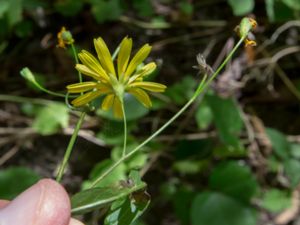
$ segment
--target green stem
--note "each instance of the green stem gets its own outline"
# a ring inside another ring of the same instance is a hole
[[[59,168],[59,170],[57,174],[56,181],[59,182],[60,182],[64,173],[64,171],[66,167],[67,163],[69,159],[74,145],[79,131],[82,124],[84,120],[84,118],[86,114],[85,112],[82,112],[78,121],[75,128],[69,143],[66,150],[63,160]]]
[[[75,60],[76,64],[79,64],[79,62],[76,50],[74,45],[72,42],[71,47]],[[83,81],[81,72],[79,70],[78,72],[78,76],[80,84],[82,81]]]
[[[91,188],[93,187],[104,178],[112,172],[115,168],[134,154],[154,138],[159,134],[175,120],[192,104],[199,95],[201,93],[207,88],[218,74],[224,67],[241,44],[243,41],[245,37],[242,37],[239,41],[231,51],[223,62],[218,68],[213,75],[209,78],[207,82],[206,83],[207,75],[205,75],[194,94],[190,100],[168,121],[161,127],[143,142],[138,146],[123,156],[110,167],[94,181],[90,187]]]
[[[124,138],[123,145],[122,156],[123,158],[126,154],[127,138],[127,126],[126,115],[125,110],[124,103],[122,100],[121,104],[122,108],[123,119],[124,125]]]

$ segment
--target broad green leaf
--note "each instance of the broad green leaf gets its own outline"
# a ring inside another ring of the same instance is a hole
[[[248,167],[241,165],[234,161],[222,163],[215,168],[212,172],[209,179],[209,186],[211,189],[219,191],[232,197],[239,201],[245,202],[246,203],[250,202],[251,198],[255,193],[258,187],[257,183],[254,176]]]
[[[211,192],[203,192],[197,195],[192,203],[191,212],[191,224],[194,225],[256,225],[256,214],[255,209],[251,208],[247,205],[243,204],[228,196],[219,193]]]
[[[179,141],[176,147],[175,153],[174,154],[176,158],[177,161],[182,161],[180,160],[188,159],[191,157],[197,157],[197,159],[205,159],[211,154],[212,150],[213,142],[209,139],[204,139],[202,140],[187,140]]]
[[[11,167],[9,168],[0,170],[0,199],[4,199],[11,200],[18,195],[23,191],[35,183],[40,179],[40,176],[36,173],[30,169],[25,167]]]
[[[206,95],[209,106],[210,105],[213,115],[215,124],[220,136],[221,141],[225,144],[237,148],[241,148],[242,146],[240,142],[239,135],[244,125],[239,111],[236,104],[233,99],[225,99],[213,94]]]
[[[124,104],[126,116],[126,119],[128,122],[137,120],[137,119],[141,118],[147,114],[150,111],[146,108],[137,100],[132,95],[126,94],[124,100]],[[122,121],[122,119],[118,119],[114,117],[112,110],[108,111],[104,111],[99,108],[99,110],[97,110],[97,114],[107,119],[117,121]]]
[[[262,207],[272,212],[277,213],[281,211],[290,207],[291,205],[291,196],[289,192],[277,189],[269,189],[271,190],[267,190],[266,193],[264,193],[261,204]]]
[[[184,76],[184,78],[179,82],[167,88],[165,94],[171,98],[175,104],[179,104],[179,105],[183,104],[193,95],[195,87],[196,87],[197,83],[193,77],[189,76]]]
[[[197,124],[200,129],[207,129],[210,124],[212,123],[213,117],[212,111],[208,104],[207,105],[206,101],[203,101],[199,106],[196,112],[195,116]]]
[[[295,159],[288,159],[284,161],[284,168],[285,172],[289,179],[292,187],[293,188],[297,187],[300,181],[300,161]]]
[[[282,159],[286,159],[289,158],[290,150],[290,145],[286,138],[284,134],[283,134],[277,130],[270,128],[266,128],[266,132],[270,140],[275,153],[278,157]]]
[[[106,21],[110,21],[118,19],[121,15],[123,11],[120,0],[112,0],[108,1],[104,0],[89,0],[91,5],[91,10],[94,17],[98,23],[102,23]]]
[[[265,0],[266,5],[266,9],[268,17],[271,22],[275,22],[286,21],[293,19],[295,14],[294,10],[293,9],[295,8],[290,8],[280,0]]]
[[[251,13],[254,8],[255,3],[254,0],[227,0],[233,11],[233,14],[236,16],[241,16]]]
[[[43,135],[48,135],[53,134],[57,132],[60,127],[64,128],[68,126],[69,116],[68,109],[64,104],[60,103],[52,103],[47,106],[46,106],[39,111],[34,121],[32,126],[34,130]]]
[[[114,201],[119,200],[127,196],[145,188],[147,183],[142,182],[139,175],[137,171],[132,171],[129,176],[130,181],[130,185],[122,185],[121,183],[118,185],[103,187],[98,187],[90,189],[85,190],[76,194],[71,198],[72,212],[74,214],[81,214],[85,213],[101,208],[105,207],[109,204],[113,203]]]
[[[107,216],[106,216],[104,224],[107,225],[129,225],[131,224],[139,218],[147,208],[150,202],[150,197],[144,190],[132,193],[131,198],[126,197],[123,199],[118,200],[113,203]]]
[[[298,0],[283,0],[281,1],[289,7],[295,10],[300,10],[300,1]]]

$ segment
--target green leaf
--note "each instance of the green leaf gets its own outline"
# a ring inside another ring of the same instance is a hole
[[[126,178],[126,167],[123,162],[113,170],[110,174],[110,175],[101,180],[96,186],[97,187],[103,187],[112,186],[116,184],[121,180]],[[84,181],[83,184],[83,189],[87,189],[95,180],[97,178],[111,166],[114,162],[110,159],[106,159],[95,165],[91,172],[89,176],[89,180]]]
[[[67,107],[64,104],[60,103],[51,103],[40,110],[37,115],[34,121],[32,126],[34,130],[43,135],[48,135],[56,133],[60,127],[64,128],[68,126],[69,116],[69,111]]]
[[[174,209],[175,215],[180,219],[181,223],[181,224],[185,225],[189,224],[190,211],[190,207],[191,203],[195,196],[195,194],[191,189],[191,188],[183,186],[178,189],[172,198],[172,201]]]
[[[4,17],[4,14],[8,11],[9,7],[10,6],[9,1],[5,0],[0,0],[0,18]]]
[[[268,17],[271,22],[275,22],[286,21],[293,19],[295,14],[293,8],[290,8],[280,0],[265,0],[266,5],[266,9]]]
[[[120,0],[112,0],[108,1],[104,0],[90,0],[91,8],[92,13],[94,17],[98,23],[102,23],[106,21],[108,21],[117,20],[121,15],[123,11],[121,7],[121,5]]]
[[[30,169],[25,167],[10,167],[12,168],[2,169],[0,172],[0,199],[4,199],[11,200],[17,196],[19,194],[35,183],[40,179],[40,176]]]
[[[289,192],[277,189],[269,189],[263,196],[261,206],[266,209],[272,212],[277,213],[281,211],[290,207],[291,205],[291,196]]]
[[[247,14],[251,12],[254,8],[255,3],[254,0],[227,0],[229,5],[230,5],[233,11],[233,14],[236,16],[242,16]]]
[[[296,10],[300,10],[300,1],[298,0],[282,0],[282,2],[292,9]]]
[[[292,143],[294,144],[290,144],[290,148],[291,154],[294,158],[300,159],[300,144]]]
[[[150,0],[133,0],[132,2],[134,9],[136,9],[138,13],[139,16],[145,17],[149,17],[153,15],[154,13],[154,11]]]
[[[192,14],[194,10],[193,4],[187,1],[183,1],[179,3],[179,5],[180,11],[186,15],[192,15]]]
[[[239,135],[244,125],[238,109],[236,104],[233,99],[227,99],[221,98],[216,95],[211,94],[206,96],[209,105],[210,105],[213,115],[215,124],[220,136],[222,142],[227,145],[237,148],[241,148],[243,146],[240,142]]]
[[[133,121],[143,117],[144,116],[150,111],[146,108],[137,100],[132,95],[128,94],[126,94],[124,100],[124,104],[127,122]],[[123,119],[118,119],[114,117],[112,110],[106,111],[100,109],[100,107],[98,111],[97,109],[97,115],[99,115],[107,119],[115,121],[120,121]]]
[[[207,168],[209,163],[208,162],[207,160],[201,160],[203,161],[197,160],[179,160],[181,161],[176,160],[173,166],[174,169],[184,175],[189,174],[195,174],[199,172],[205,168]]]
[[[96,209],[102,208],[115,201],[123,198],[146,187],[146,183],[142,182],[139,176],[136,171],[131,173],[129,177],[131,180],[131,185],[126,186],[122,185],[116,185],[108,187],[99,187],[85,190],[76,194],[71,198],[72,212],[74,214],[81,214],[92,211]]]
[[[60,0],[56,2],[54,6],[56,10],[56,11],[63,15],[63,16],[68,17],[74,16],[79,13],[83,6],[83,1],[81,0]]]
[[[191,219],[192,225],[256,225],[256,213],[254,209],[237,201],[232,198],[222,194],[213,192],[204,192],[197,195],[192,203],[191,212]]]
[[[150,202],[150,198],[148,194],[144,191],[140,191],[132,194],[130,199],[127,197],[114,202],[111,207],[109,212],[105,219],[104,225],[129,225],[131,224],[139,218],[147,208],[148,207]]]
[[[300,161],[298,160],[292,159],[288,159],[284,161],[284,166],[285,172],[289,179],[292,187],[293,188],[297,187],[300,181],[300,172],[299,174],[300,168]]]
[[[199,106],[196,112],[195,116],[197,124],[200,129],[207,129],[212,122],[213,118],[212,110],[211,109],[205,100],[204,102],[203,100]]]
[[[176,83],[170,87],[167,88],[165,94],[166,95],[170,97],[174,103],[179,105],[183,104],[192,96],[194,92],[194,88],[195,88],[197,83],[193,77],[191,76],[184,76],[184,77],[180,82]]]
[[[22,16],[23,6],[22,4],[23,0],[9,0],[9,4],[10,4],[7,14],[7,16],[8,22],[11,27],[13,26],[22,20]]]
[[[290,145],[286,138],[284,134],[283,134],[277,130],[270,128],[266,128],[266,133],[268,136],[270,140],[275,153],[278,157],[282,159],[286,159],[289,158],[290,150]]]
[[[209,186],[211,189],[219,191],[232,197],[239,201],[245,202],[246,203],[250,202],[251,198],[255,193],[258,187],[257,183],[254,176],[248,167],[241,165],[234,161],[226,162],[219,165],[213,170],[209,179]]]
[[[235,147],[224,145],[218,145],[220,146],[216,146],[213,150],[213,154],[216,158],[220,158],[237,157],[243,157],[247,156],[247,150],[245,148],[241,147]]]

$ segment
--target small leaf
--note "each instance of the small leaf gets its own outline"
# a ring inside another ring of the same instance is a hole
[[[213,192],[203,192],[197,195],[192,203],[191,212],[191,224],[194,225],[256,225],[256,213],[254,209],[237,201],[232,198],[222,194]]]
[[[288,159],[284,161],[284,168],[285,172],[289,179],[291,183],[292,188],[293,188],[297,187],[300,182],[300,172],[299,174],[300,168],[300,161],[298,160],[292,159]]]
[[[7,14],[7,16],[8,22],[11,27],[15,25],[22,20],[23,2],[23,0],[9,0],[9,4],[10,4]]]
[[[4,199],[11,200],[21,193],[23,191],[35,183],[40,179],[40,176],[30,169],[25,167],[10,167],[12,168],[2,169],[0,172],[0,199]]]
[[[239,135],[244,125],[239,111],[236,104],[233,99],[225,99],[221,98],[216,95],[211,94],[207,95],[207,99],[208,103],[211,108],[213,114],[214,122],[219,133],[221,141],[225,144],[237,148],[243,148],[239,138]]]
[[[238,200],[243,202],[248,203],[255,193],[258,187],[257,183],[254,176],[248,167],[239,164],[236,162],[232,161],[230,162],[223,163],[219,165],[213,170],[209,179],[209,186],[211,189],[219,191],[232,197]]]
[[[114,202],[111,207],[110,211],[109,211],[107,216],[106,216],[104,224],[107,225],[129,225],[131,224],[139,218],[147,208],[150,202],[150,200],[149,195],[144,192],[141,192],[141,195],[145,195],[145,201],[136,201],[134,198],[134,192],[132,198],[127,198],[129,197]]]
[[[203,101],[199,106],[196,112],[195,116],[197,124],[200,129],[207,129],[210,124],[212,123],[213,117],[212,111],[211,109],[205,101]]]
[[[242,16],[247,14],[251,12],[254,8],[255,3],[254,0],[227,0],[229,5],[230,5],[233,11],[233,14],[236,16]]]
[[[43,135],[48,135],[56,133],[60,127],[64,128],[68,126],[69,116],[69,111],[67,107],[64,104],[60,103],[52,103],[47,106],[43,108],[38,112],[37,116],[34,121],[32,126],[34,130]]]
[[[291,155],[295,158],[300,159],[300,144],[294,144],[296,143],[290,145],[291,149],[290,147],[291,153]]]
[[[119,186],[105,187],[101,188],[99,187],[85,190],[76,194],[71,198],[72,212],[74,214],[81,214],[86,213],[92,211],[96,209],[102,208],[115,201],[121,199],[130,194],[146,187],[146,185],[143,181],[139,183],[134,183],[134,185],[129,187],[124,187],[120,185]]]
[[[137,11],[138,15],[144,17],[149,17],[153,15],[154,11],[150,0],[133,0],[132,2],[133,6]]]
[[[110,174],[110,175],[101,180],[96,186],[97,187],[104,187],[116,185],[120,182],[119,181],[126,178],[126,166],[122,163],[116,167]],[[89,180],[84,181],[83,184],[83,189],[87,189],[95,180],[97,178],[113,164],[113,161],[109,159],[106,159],[95,165],[91,172],[89,176]]]
[[[295,8],[290,8],[280,0],[267,0],[265,1],[266,5],[266,9],[268,17],[271,22],[275,22],[286,21],[293,19],[295,14],[295,13],[293,9]]]
[[[121,5],[120,0],[112,0],[108,1],[102,0],[90,0],[91,6],[91,10],[93,15],[98,23],[102,23],[106,21],[110,21],[118,19],[121,15],[123,11],[121,7]]]
[[[289,158],[290,150],[290,145],[285,136],[285,135],[280,132],[276,130],[271,128],[267,128],[266,131],[267,134],[270,140],[275,153],[278,157],[282,159],[286,159]]]
[[[286,191],[281,190],[277,189],[269,189],[263,196],[261,206],[266,209],[272,212],[278,213],[279,212],[290,207],[291,205],[291,194]]]

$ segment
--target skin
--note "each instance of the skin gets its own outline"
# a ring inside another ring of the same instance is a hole
[[[50,179],[43,179],[22,193],[11,202],[4,200],[0,200],[0,225],[20,225],[18,224],[26,225],[84,225],[81,222],[70,217],[71,215],[70,210],[71,210],[69,197],[65,190],[61,185],[54,181]]]

